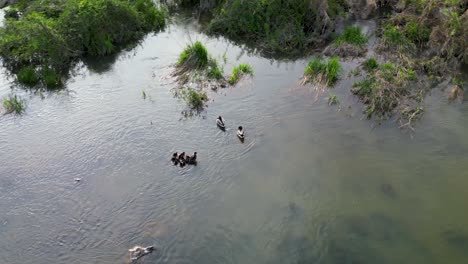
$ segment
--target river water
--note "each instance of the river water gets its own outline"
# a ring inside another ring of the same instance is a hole
[[[444,85],[435,88],[425,101],[426,114],[415,126],[415,133],[401,131],[390,121],[377,124],[362,117],[361,106],[348,90],[353,80],[346,75],[357,61],[345,60],[343,78],[333,90],[341,102],[340,106],[327,106],[327,92],[318,98],[312,88],[299,86],[300,78],[307,60],[279,61],[258,57],[225,40],[206,37],[191,23],[176,22],[162,33],[148,37],[138,46],[117,56],[83,64],[67,84],[67,89],[51,93],[34,93],[14,88],[14,92],[28,100],[24,116],[4,115],[0,120],[0,263],[68,263],[123,263],[128,260],[127,249],[136,245],[155,245],[159,251],[143,258],[139,263],[315,263],[319,264],[392,263],[465,263],[468,258],[468,212],[465,207],[468,196],[468,107],[464,104],[448,104],[441,90]],[[184,117],[185,104],[172,96],[173,80],[169,77],[178,54],[187,43],[195,40],[202,40],[215,58],[227,57],[226,73],[238,62],[248,62],[254,67],[255,75],[234,87],[211,92],[207,110],[194,117]],[[199,165],[182,168],[173,166],[168,159],[174,151],[199,152]],[[3,71],[0,86],[0,97],[8,95],[14,85]],[[235,136],[235,128],[239,125],[246,127],[246,140],[243,145]],[[227,132],[216,129],[215,118],[221,114],[227,121]],[[142,98],[142,90],[149,96]]]

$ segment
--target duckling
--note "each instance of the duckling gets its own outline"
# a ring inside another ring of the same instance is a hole
[[[179,158],[178,156],[179,161],[184,161],[185,163],[185,152],[182,152],[179,156]]]
[[[239,139],[243,140],[244,138],[244,134],[243,127],[241,126],[238,127],[237,135],[239,138]]]
[[[174,164],[175,165],[179,164],[178,163],[178,153],[176,152],[174,153],[173,154],[173,155],[171,159],[171,160]]]

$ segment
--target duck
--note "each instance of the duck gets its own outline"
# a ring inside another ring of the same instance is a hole
[[[173,165],[177,165],[179,161],[178,158],[178,153],[176,152],[174,153],[173,154],[173,155],[171,159],[171,161],[175,164]]]
[[[197,162],[197,152],[194,152],[193,156],[189,157],[191,156],[187,156],[187,160],[186,158],[188,164],[196,164]]]
[[[148,254],[149,254],[155,250],[154,246],[143,247],[141,246],[136,246],[128,250],[130,253],[130,257],[132,261],[135,261],[144,256]]]
[[[224,120],[221,116],[217,116],[219,117],[216,119],[217,126],[221,129],[223,130],[225,129],[225,125]]]
[[[237,136],[240,138],[238,139],[244,140],[244,131],[242,126],[239,126],[237,132]]]

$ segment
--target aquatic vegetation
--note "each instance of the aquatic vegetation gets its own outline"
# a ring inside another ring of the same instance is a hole
[[[224,78],[223,74],[223,70],[219,68],[217,61],[213,59],[211,59],[209,63],[208,69],[206,74],[208,78],[213,79],[220,80]]]
[[[184,50],[180,54],[177,63],[177,67],[182,67],[190,69],[202,69],[208,66],[209,57],[208,52],[206,48],[200,41],[197,41],[192,44],[187,45]]]
[[[359,46],[365,45],[367,43],[368,39],[362,32],[361,28],[357,26],[349,26],[344,29],[344,30],[334,41],[335,44],[339,45],[345,43],[347,43]]]
[[[311,82],[311,81],[317,83],[323,84],[327,86],[333,85],[338,79],[338,77],[342,69],[338,59],[339,58],[335,56],[325,60],[320,58],[315,57],[310,60],[307,65],[304,72],[304,83]]]
[[[329,105],[332,105],[339,104],[339,100],[335,94],[331,93],[329,93],[328,102]]]
[[[376,69],[380,66],[379,65],[377,61],[374,57],[369,57],[371,58],[367,58],[362,64],[363,68],[367,71],[371,71]]]
[[[20,73],[21,69],[28,67],[30,77],[32,68],[36,73],[39,80],[45,85],[53,88],[61,85],[61,80],[58,76],[65,77],[73,63],[84,56],[102,56],[115,53],[127,45],[136,42],[147,32],[160,30],[165,24],[164,14],[157,8],[151,0],[137,0],[133,1],[117,0],[72,0],[66,1],[38,0],[21,1],[14,7],[23,13],[19,18],[12,18],[6,19],[4,26],[0,28],[0,54],[7,68],[18,75],[18,81],[28,84],[31,79],[26,77],[24,71]]]
[[[352,92],[361,98],[362,102],[366,105],[365,111],[364,111],[368,118],[371,118],[374,113],[383,118],[391,115],[393,111],[402,101],[409,100],[411,95],[409,85],[415,78],[415,73],[413,69],[407,68],[401,65],[397,65],[387,62],[382,64],[376,69],[360,81],[356,81],[353,85]]]
[[[204,107],[204,102],[208,100],[206,93],[190,88],[185,88],[181,90],[180,94],[181,98],[182,98],[186,101],[187,105],[193,109],[200,109]]]
[[[253,68],[249,64],[241,63],[233,68],[232,70],[232,74],[230,75],[228,79],[228,83],[232,85],[236,84],[240,79],[241,78],[246,75],[253,75]]]
[[[7,114],[12,113],[21,114],[24,110],[26,106],[24,100],[23,100],[15,95],[10,95],[9,97],[5,98],[4,98],[2,102],[5,109],[5,113]]]

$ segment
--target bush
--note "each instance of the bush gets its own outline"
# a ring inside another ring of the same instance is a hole
[[[16,75],[19,82],[26,85],[33,86],[37,84],[39,82],[38,77],[34,68],[29,66],[27,66],[21,68]]]
[[[356,26],[349,26],[344,29],[344,30],[335,40],[334,42],[338,45],[345,43],[354,44],[352,45],[362,46],[366,44],[368,40],[368,39],[362,32],[360,27]]]
[[[125,46],[136,41],[149,31],[158,30],[164,26],[164,14],[157,9],[151,0],[137,0],[131,1],[117,0],[33,0],[31,1],[20,1],[17,6],[24,14],[17,19],[7,19],[4,26],[0,30],[0,55],[9,69],[16,73],[24,67],[30,67],[34,69],[48,69],[44,75],[40,74],[38,78],[47,77],[44,83],[53,84],[57,78],[49,73],[66,75],[72,62],[83,56],[101,56],[115,53]]]
[[[19,98],[15,95],[14,96],[10,95],[8,98],[4,98],[3,101],[3,105],[5,109],[7,114],[9,113],[13,113],[20,114],[24,111],[25,107],[25,104],[23,100]]]
[[[379,65],[376,59],[372,57],[371,57],[367,59],[366,59],[362,64],[365,70],[367,71],[371,71],[376,69],[380,66]]]
[[[183,67],[193,69],[200,69],[205,68],[208,64],[209,57],[208,52],[205,46],[201,42],[197,41],[195,43],[187,45],[185,49],[180,53],[179,58],[177,63],[178,67]]]
[[[241,63],[233,68],[231,76],[228,79],[229,84],[233,85],[237,83],[242,76],[247,75],[253,75],[253,68],[248,64]]]
[[[341,71],[341,66],[339,62],[338,57],[335,56],[328,59],[329,60],[324,60],[320,58],[312,58],[307,65],[304,72],[304,76],[306,77],[307,81],[312,81],[320,83],[327,85],[331,85],[336,82]]]

